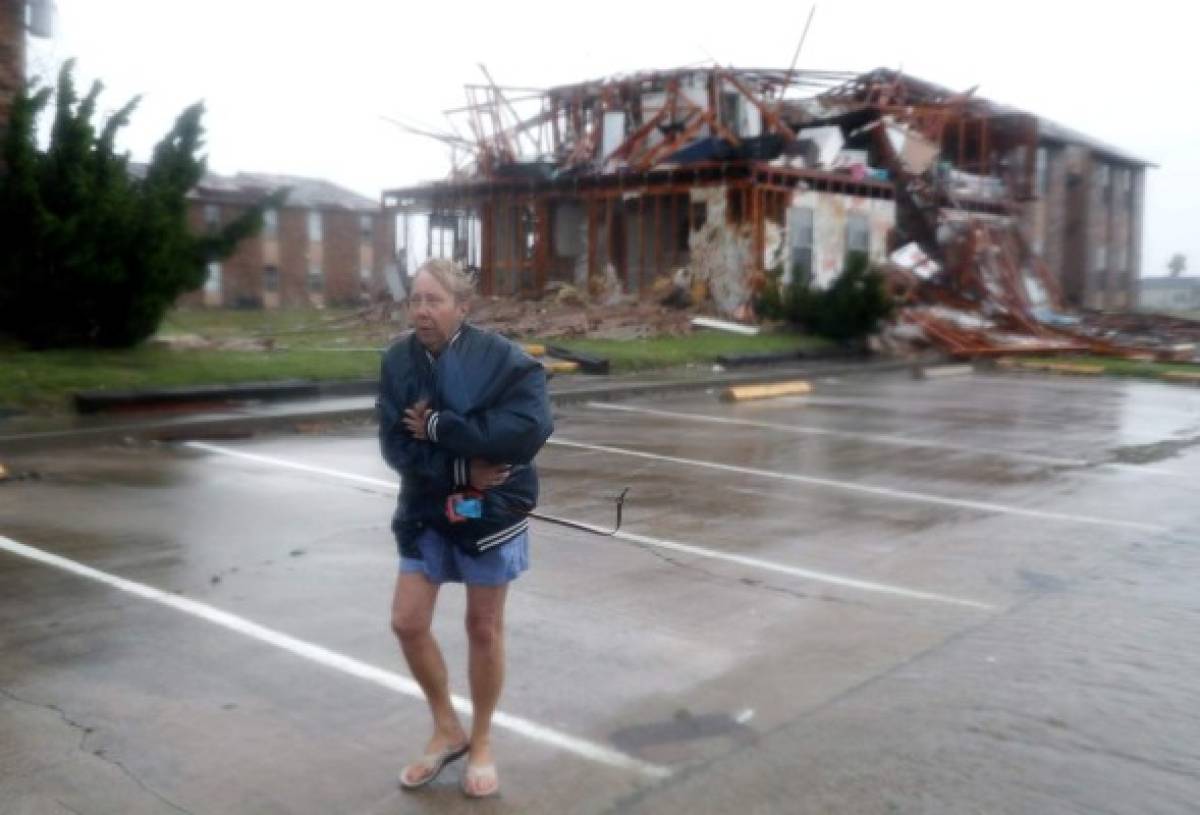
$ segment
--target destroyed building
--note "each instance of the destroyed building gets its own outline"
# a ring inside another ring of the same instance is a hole
[[[707,67],[648,72],[544,90],[500,87],[492,82],[466,86],[467,105],[446,112],[454,126],[449,134],[410,129],[443,140],[453,149],[454,165],[448,179],[384,192],[384,210],[399,217],[425,215],[427,252],[477,269],[484,294],[537,296],[553,283],[568,284],[592,296],[618,290],[643,296],[663,277],[687,275],[723,316],[751,318],[755,293],[769,274],[825,286],[841,272],[849,252],[864,252],[877,264],[889,263],[899,249],[914,290],[926,280],[952,278],[977,294],[1019,309],[1018,328],[1031,330],[1034,314],[1068,308],[1118,309],[1132,306],[1139,276],[1145,161],[1038,116],[885,69],[861,75],[831,72]],[[907,310],[910,321],[933,333],[973,332],[929,310]],[[994,281],[977,269],[970,282],[958,271],[966,252],[973,266],[999,252]],[[957,349],[986,344],[977,342],[958,337]]]

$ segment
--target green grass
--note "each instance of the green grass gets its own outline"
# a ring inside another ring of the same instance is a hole
[[[1140,361],[1088,355],[1078,356],[1046,357],[1022,357],[1021,361],[1041,364],[1070,362],[1076,364],[1098,365],[1104,367],[1104,373],[1108,375],[1142,378],[1159,378],[1164,373],[1174,371],[1200,373],[1200,364]]]
[[[311,308],[269,310],[195,309],[172,311],[159,328],[159,335],[195,335],[216,340],[236,338],[273,338],[278,346],[287,348],[346,347],[386,347],[393,336],[398,332],[395,326],[384,323],[371,324],[350,319],[355,310],[346,308],[330,308],[319,311]]]
[[[70,410],[71,395],[80,390],[127,390],[299,379],[330,381],[378,376],[380,353],[369,350],[326,351],[319,348],[383,349],[397,331],[394,325],[337,321],[354,313],[350,309],[254,311],[197,309],[172,311],[160,329],[160,335],[192,334],[216,340],[249,337],[274,338],[276,351],[174,350],[152,344],[124,351],[67,350],[35,352],[0,346],[0,407],[32,412],[60,413]],[[686,337],[665,337],[637,340],[578,340],[549,342],[611,359],[615,373],[711,362],[723,354],[808,350],[827,345],[824,340],[789,334],[771,334],[752,337],[702,330]]]
[[[830,343],[820,338],[791,334],[771,334],[748,336],[712,331],[699,331],[690,335],[678,337],[662,337],[632,340],[577,339],[557,341],[552,339],[546,343],[610,359],[614,372],[627,372],[715,361],[720,355],[798,351],[830,347]]]
[[[261,352],[197,350],[193,351],[171,350],[160,347],[142,347],[124,351],[26,351],[0,350],[0,406],[30,411],[62,412],[69,409],[71,394],[83,390],[117,390],[224,384],[295,379],[338,380],[378,376],[380,353],[370,351],[327,352],[308,350]]]

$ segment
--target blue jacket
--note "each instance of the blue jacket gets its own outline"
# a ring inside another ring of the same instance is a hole
[[[415,542],[422,530],[430,526],[464,551],[474,555],[506,542],[525,531],[538,498],[538,476],[532,461],[553,431],[544,368],[518,346],[503,337],[466,325],[435,360],[412,335],[395,343],[386,353],[382,365],[378,408],[381,451],[388,464],[401,475],[401,490],[392,526],[402,556],[420,558]],[[448,496],[469,488],[469,461],[476,457],[513,465],[507,483],[484,492],[481,517],[452,523],[445,512]],[[424,398],[433,410],[426,425],[427,441],[415,439],[403,425],[404,410]]]

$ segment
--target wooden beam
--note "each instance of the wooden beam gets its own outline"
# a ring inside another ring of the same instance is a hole
[[[696,105],[684,96],[683,102],[690,110],[700,115],[709,126],[723,139],[727,141],[734,147],[740,146],[741,142],[737,135],[723,125],[713,111],[703,109]]]
[[[545,291],[552,255],[552,242],[553,238],[551,225],[552,211],[548,202],[540,199],[535,205],[534,215],[535,221],[534,272],[534,292],[539,293]]]
[[[597,202],[593,200],[586,201],[588,224],[588,234],[587,282],[591,282],[599,273],[597,262],[598,223]]]
[[[487,296],[494,295],[495,234],[494,225],[494,203],[488,202],[482,205],[481,232],[481,258],[480,285],[481,293]]]
[[[670,194],[670,204],[668,217],[669,223],[668,231],[670,236],[669,243],[670,258],[669,265],[673,268],[679,265],[678,260],[678,227],[679,223],[678,214],[678,205],[679,195]]]
[[[628,158],[632,150],[641,143],[644,139],[663,119],[666,112],[665,106],[653,117],[634,132],[619,146],[612,152],[611,157],[616,158]]]
[[[663,252],[662,229],[662,197],[657,194],[654,198],[654,234],[656,275],[663,273]]]
[[[737,89],[753,104],[758,108],[763,117],[765,123],[769,125],[790,140],[794,140],[796,136],[795,132],[768,106],[763,103],[732,74],[723,71],[719,74]]]
[[[705,124],[703,116],[692,116],[692,123],[673,139],[669,141],[664,141],[650,150],[635,163],[634,170],[643,171],[650,168],[661,158],[670,155],[677,150],[687,145]]]
[[[645,286],[647,255],[646,230],[646,207],[645,205],[646,197],[644,193],[638,197],[639,243],[639,247],[640,261],[638,275],[637,292],[640,293]]]

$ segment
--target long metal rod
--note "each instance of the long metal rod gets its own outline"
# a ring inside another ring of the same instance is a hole
[[[614,528],[609,532],[597,526],[535,511],[530,513],[531,517],[542,521],[556,524],[609,537],[615,536],[622,526],[623,506],[626,496],[631,488],[627,487],[615,498],[616,508],[616,520]]]
[[[802,35],[798,43],[787,73],[784,79],[784,91],[790,83],[800,55],[802,47],[805,41],[815,13],[816,6],[815,2],[810,10]]]

